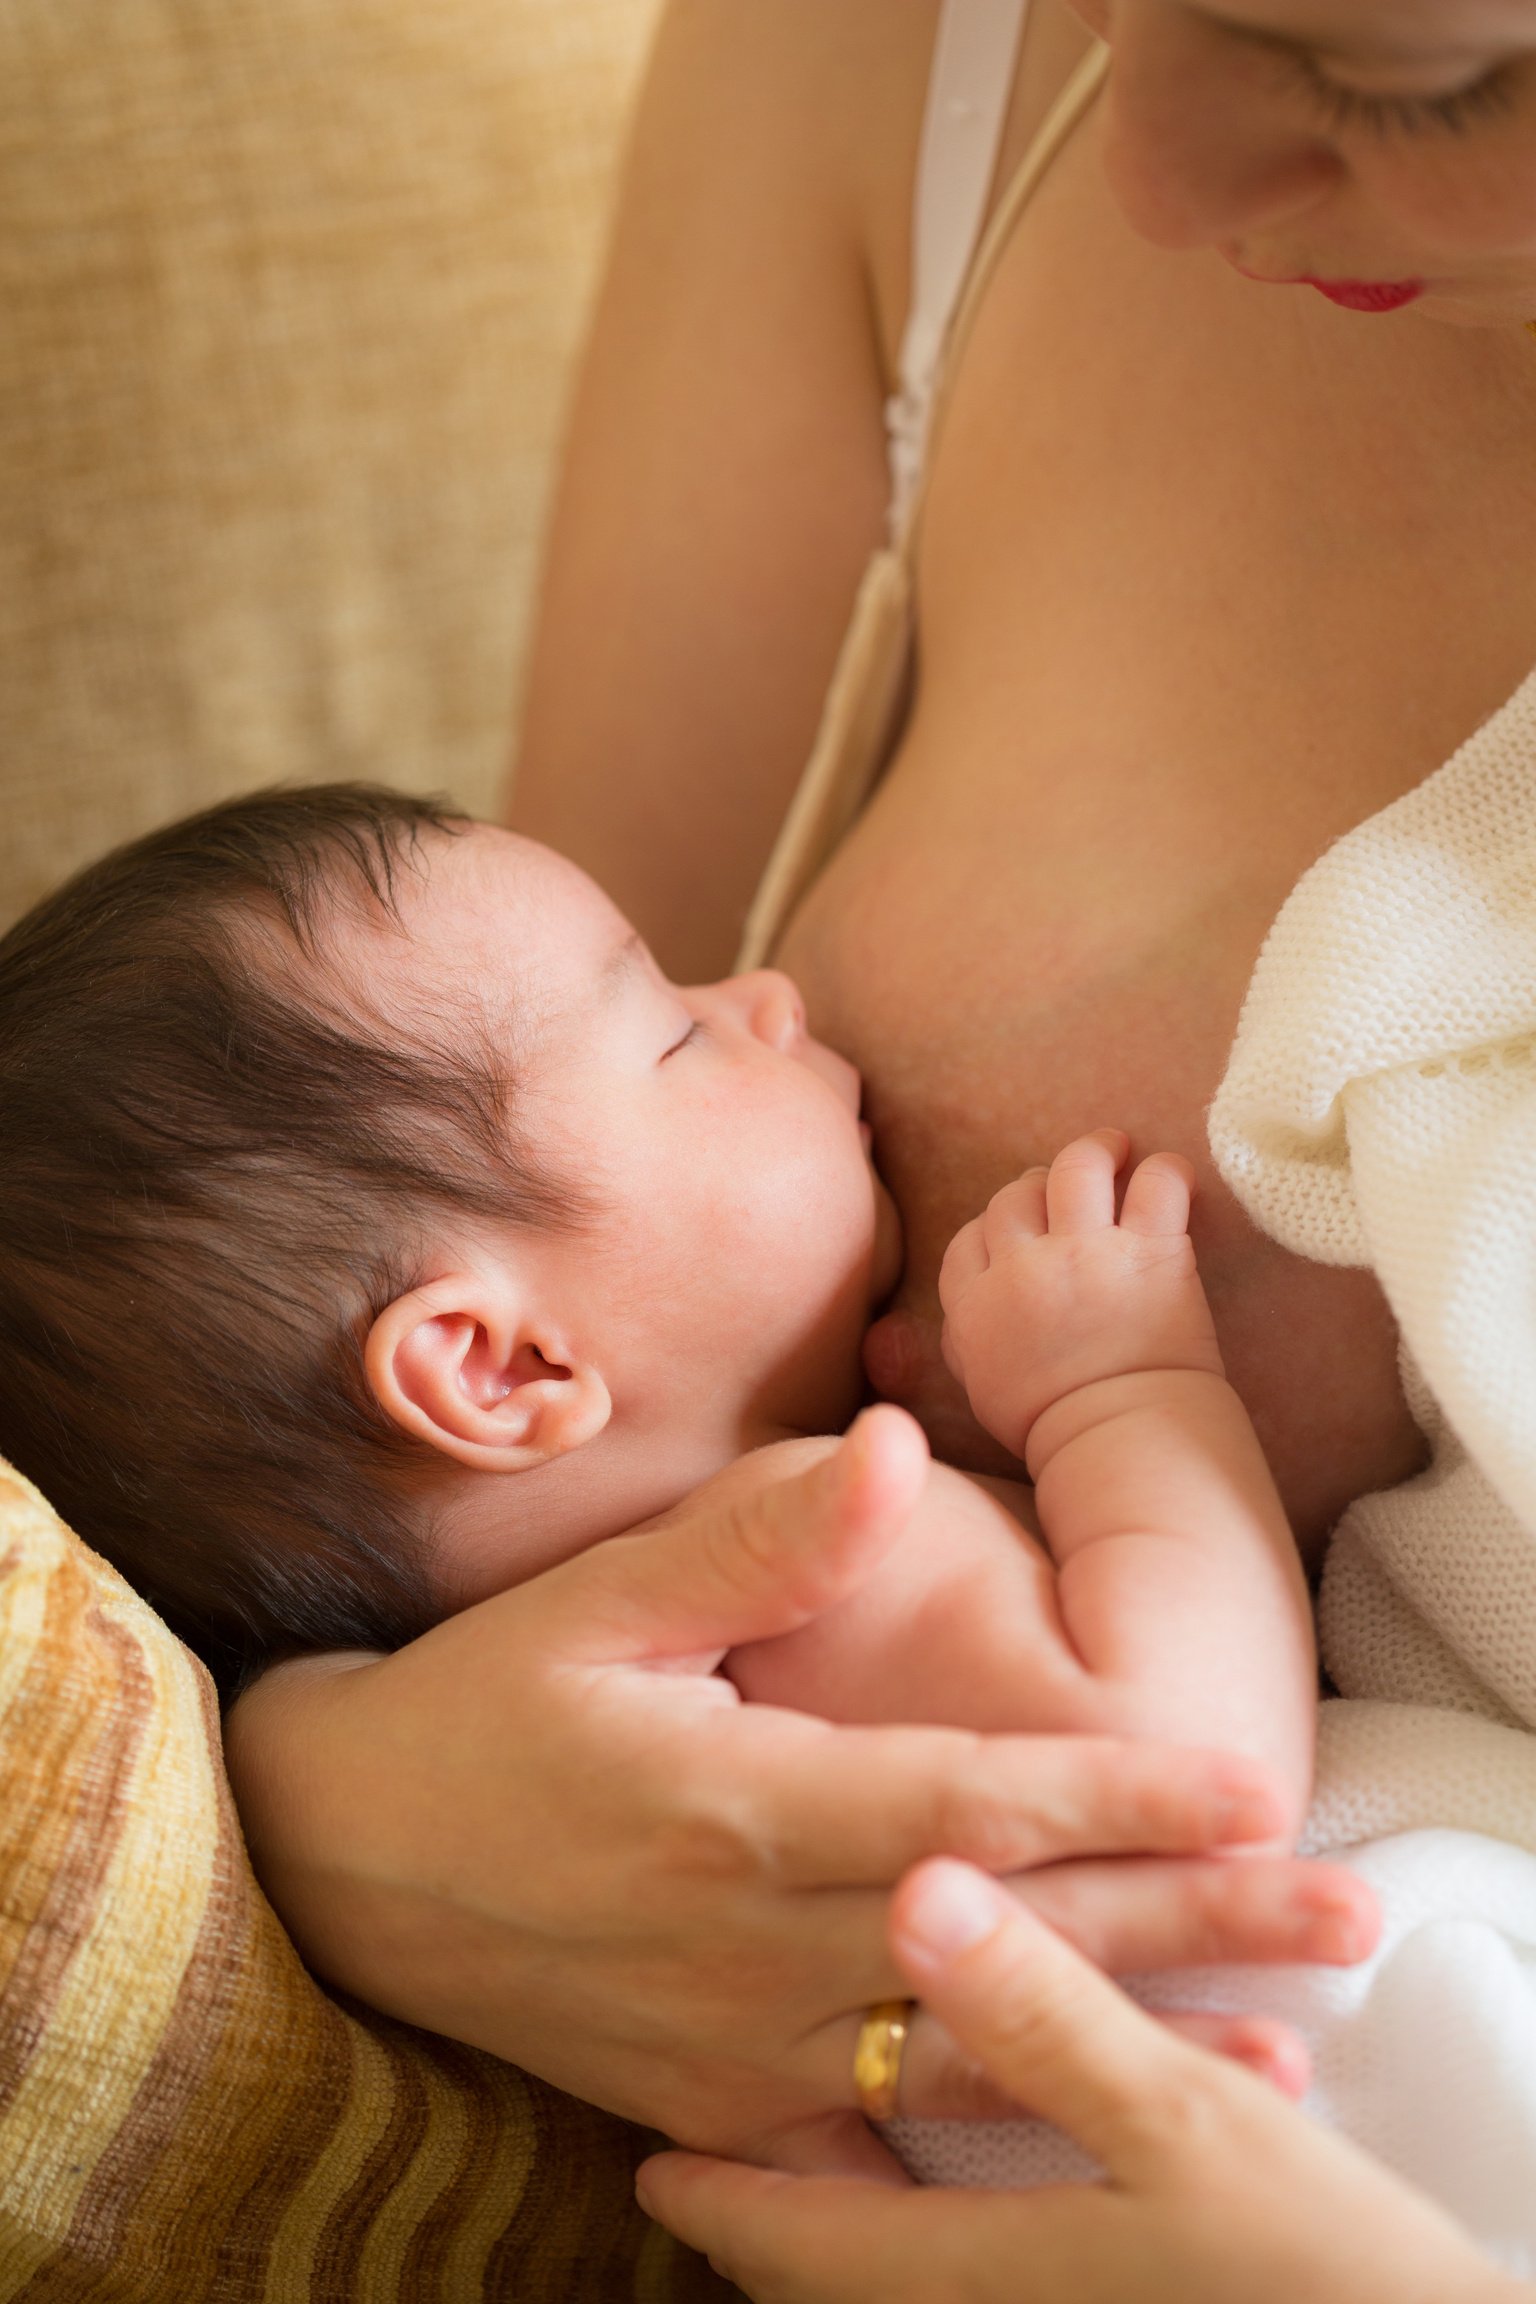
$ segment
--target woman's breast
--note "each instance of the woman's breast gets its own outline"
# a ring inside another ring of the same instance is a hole
[[[780,957],[806,990],[813,1027],[860,1064],[880,1163],[905,1217],[908,1262],[895,1313],[874,1335],[870,1366],[882,1389],[920,1412],[942,1456],[982,1470],[1001,1463],[965,1419],[937,1360],[937,1274],[948,1239],[1007,1180],[1095,1125],[1125,1127],[1137,1156],[1159,1148],[1185,1153],[1200,1177],[1193,1230],[1229,1368],[1257,1420],[1300,1532],[1319,1538],[1352,1495],[1410,1472],[1420,1452],[1396,1383],[1394,1327],[1369,1276],[1300,1262],[1257,1233],[1215,1174],[1205,1142],[1204,1113],[1220,1077],[1254,955],[1285,889],[1257,855],[1204,874],[1169,856],[1167,841],[1099,786],[1100,812],[1085,779],[1071,809],[1043,808],[1034,822],[962,772],[942,777],[912,748],[792,924]]]
[[[1296,879],[1329,842],[1430,772],[1523,673],[1536,629],[1536,578],[1519,527],[1536,506],[1515,456],[1469,507],[1450,478],[1387,483],[1416,421],[1429,424],[1456,357],[1433,345],[1421,387],[1412,360],[1319,301],[1316,315],[1226,278],[1213,259],[1166,259],[1129,245],[1074,147],[998,277],[967,355],[936,461],[921,551],[917,698],[902,744],[872,803],[791,924],[778,956],[805,987],[814,1026],[863,1069],[879,1157],[907,1221],[908,1266],[895,1317],[874,1334],[871,1372],[923,1415],[944,1455],[982,1469],[993,1460],[937,1365],[936,1275],[948,1237],[1008,1178],[1096,1124],[1124,1126],[1138,1151],[1183,1151],[1201,1179],[1194,1233],[1232,1377],[1250,1405],[1303,1538],[1315,1542],[1351,1497],[1411,1472],[1421,1451],[1396,1383],[1394,1326],[1369,1275],[1301,1263],[1256,1233],[1212,1169],[1203,1127],[1263,935]],[[1508,534],[1502,584],[1488,524]]]

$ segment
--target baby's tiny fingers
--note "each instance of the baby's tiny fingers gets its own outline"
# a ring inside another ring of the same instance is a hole
[[[1158,1152],[1139,1163],[1126,1188],[1120,1221],[1123,1230],[1146,1236],[1172,1237],[1187,1231],[1195,1175],[1191,1164],[1180,1155]]]
[[[1107,1229],[1115,1224],[1115,1179],[1129,1151],[1129,1140],[1120,1130],[1104,1129],[1070,1143],[1057,1156],[1048,1174],[1046,1197],[1051,1232],[1069,1234]]]
[[[946,1315],[951,1314],[960,1296],[987,1270],[990,1259],[981,1219],[974,1219],[962,1228],[951,1241],[944,1257],[939,1276],[939,1292],[941,1304]]]
[[[989,1249],[998,1254],[1014,1239],[1043,1237],[1048,1229],[1046,1191],[1048,1171],[1043,1165],[1028,1170],[993,1196],[981,1221]]]

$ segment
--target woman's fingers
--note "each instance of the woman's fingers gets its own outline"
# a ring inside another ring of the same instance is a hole
[[[766,1707],[749,1707],[740,1723],[739,1760],[748,1761],[753,1737],[772,1739],[774,1766],[770,1813],[778,1876],[789,1886],[883,1886],[922,1858],[942,1849],[1001,1875],[1077,1857],[1149,1853],[1187,1856],[1272,1839],[1283,1827],[1282,1809],[1267,1772],[1242,1757],[1083,1737],[989,1736],[935,1728],[832,1728]]]
[[[921,2192],[895,2198],[884,2188],[836,2178],[797,2179],[685,2153],[667,2153],[642,2164],[635,2187],[642,2207],[761,2304],[911,2304],[943,2294],[968,2295],[973,2291],[920,2285],[940,2267],[912,2261],[911,2239],[932,2221]]]
[[[1009,1882],[1018,1898],[1100,1968],[1114,1975],[1225,1963],[1347,1965],[1367,1956],[1379,1936],[1380,1909],[1366,1884],[1340,1867],[1288,1859],[1252,1859],[1239,1864],[1202,1859],[1123,1859],[1057,1865]]]
[[[1012,1894],[1095,1964],[1113,1973],[1136,1973],[1230,1962],[1284,1964],[1346,1963],[1365,1956],[1376,1941],[1380,1915],[1368,1887],[1340,1868],[1289,1860],[1117,1860],[1060,1863],[1008,1882]],[[1020,2109],[926,2011],[918,2011],[903,2060],[901,2111],[907,2116],[939,2119],[1008,2119]],[[1307,2087],[1306,2051],[1290,2028],[1261,2016],[1162,2014],[1158,2019],[1180,2035],[1245,2065],[1293,2096]],[[858,2018],[851,2016],[827,2024],[807,2043],[802,2075],[825,2100],[836,2101],[850,2085]],[[868,1940],[868,1899],[850,1896],[823,1901],[832,1936],[843,1943]],[[866,1984],[870,2001],[906,1989],[893,1965],[892,1980]]]
[[[896,2187],[835,2177],[797,2179],[674,2153],[645,2163],[637,2181],[642,2204],[763,2304],[1073,2304],[1240,2297],[1255,2304],[1361,2304],[1374,2297],[1472,2298],[1515,2293],[1441,2213],[1340,2139],[1302,2119],[1274,2093],[1160,2028],[985,1877],[943,1859],[918,1869],[899,1889],[892,1912],[892,1945],[913,1989],[1011,2094],[1073,2135],[1108,2171],[1108,2185],[1053,2185],[1031,2193]]]
[[[1288,2024],[1261,2017],[1234,2017],[1192,2013],[1163,2013],[1158,2019],[1167,2031],[1193,2045],[1243,2067],[1272,2086],[1292,2102],[1301,2102],[1311,2083],[1311,2058],[1303,2040]]]
[[[930,2012],[920,2007],[914,2013],[901,2065],[897,2117],[923,2120],[1004,2122],[1029,2118],[1029,2111],[968,2053]],[[838,2123],[854,2114],[853,2066],[862,2013],[825,2026],[805,2048],[799,2073],[819,2097],[843,2107],[826,2122],[803,2123],[755,2145],[752,2156],[810,2173],[877,2173],[862,2154],[848,2151]],[[1306,2051],[1298,2035],[1286,2024],[1264,2017],[1179,2012],[1154,2019],[1178,2036],[1238,2063],[1294,2097],[1304,2093],[1310,2076]],[[814,2141],[824,2128],[838,2137],[838,2156],[805,2146],[808,2127]],[[898,1974],[889,1989],[892,1997],[907,1989]]]
[[[1113,2179],[1134,2184],[1145,2181],[1165,2157],[1159,2131],[1184,2132],[1174,2115],[1195,2082],[1205,2091],[1241,2087],[1242,2077],[1229,2066],[1211,2063],[1159,2025],[1058,1937],[1024,1912],[993,1882],[972,1868],[941,1859],[918,1868],[898,1889],[891,1920],[893,1951],[914,1992],[1002,2087],[1037,2115],[1052,2120],[1103,2164]]]
[[[908,2190],[913,2182],[890,2149],[857,2108],[851,2107],[800,2121],[780,2131],[757,2157],[758,2164],[793,2174],[816,2177],[850,2177],[891,2190]]]

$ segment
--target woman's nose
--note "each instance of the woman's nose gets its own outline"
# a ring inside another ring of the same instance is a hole
[[[1113,13],[1113,60],[1106,98],[1104,164],[1115,194],[1132,227],[1156,245],[1175,249],[1221,244],[1289,221],[1309,211],[1339,183],[1345,170],[1337,154],[1297,116],[1295,93],[1286,85],[1276,61],[1178,0],[1125,0]]]
[[[775,969],[760,969],[728,980],[723,989],[731,996],[749,1030],[764,1043],[787,1054],[793,1051],[806,1036],[806,1013],[800,992],[790,977]]]

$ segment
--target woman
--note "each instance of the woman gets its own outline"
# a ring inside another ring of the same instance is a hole
[[[1320,2036],[1325,2100],[1494,2235],[1530,2244],[1530,2106],[1496,2101],[1495,2070],[1533,2048],[1531,1997],[1515,1992],[1481,2032],[1472,2003],[1532,1949],[1531,1776],[1533,1585],[1528,1311],[1471,1340],[1502,1295],[1528,1304],[1532,606],[1536,363],[1522,322],[1536,314],[1536,11],[1427,0],[1423,8],[1126,0],[1107,12],[1108,83],[1075,71],[1083,27],[1047,3],[1029,14],[992,185],[995,225],[953,326],[931,419],[921,409],[941,195],[956,204],[998,66],[963,69],[1007,9],[955,0],[938,17],[839,10],[831,33],[778,8],[742,34],[729,11],[678,9],[663,39],[572,442],[520,786],[525,822],[581,854],[662,937],[688,894],[702,920],[720,810],[749,814],[794,754],[752,684],[816,659],[824,587],[872,540],[849,477],[878,452],[874,382],[897,393],[897,484],[927,432],[916,514],[898,515],[901,569],[871,574],[811,770],[750,925],[801,982],[820,1027],[862,1065],[877,1142],[907,1222],[907,1279],[868,1356],[876,1386],[916,1407],[945,1455],[986,1463],[938,1363],[932,1280],[952,1229],[1010,1175],[1113,1109],[1140,1143],[1175,1144],[1205,1176],[1200,1247],[1231,1372],[1255,1412],[1306,1548],[1367,1490],[1387,1500],[1347,1514],[1330,1551],[1323,1652],[1354,1709],[1329,1707],[1322,1786],[1352,1843],[1448,1823],[1492,1833],[1479,1887],[1444,1900],[1464,1847],[1372,1852],[1389,1908],[1389,1983],[1363,2022],[1393,2078],[1372,2102],[1335,2029]],[[842,839],[826,837],[862,798],[859,721],[879,723],[887,590],[910,569],[915,598],[914,688],[883,777]],[[1429,1785],[1468,1765],[1451,1712],[1488,1723],[1475,1771],[1510,1788],[1505,1822]],[[1479,1939],[1408,1993],[1397,1947],[1431,1922]],[[1450,2006],[1481,2100],[1463,2105],[1432,2035]],[[1372,1267],[1387,1278],[1416,1367],[1410,1419]],[[1512,1938],[1488,1923],[1513,1860],[1504,1840],[1525,1845]],[[911,237],[898,202],[921,112],[921,161]],[[1377,1789],[1388,1761],[1423,1792],[1408,1813]],[[1391,1501],[1430,1439],[1436,1456],[1423,1493]],[[715,921],[744,898],[715,875]],[[864,283],[862,332],[839,263]]]
[[[948,1456],[984,1464],[933,1350],[933,1278],[944,1239],[1005,1175],[1107,1115],[1196,1159],[1205,1181],[1202,1255],[1232,1373],[1256,1414],[1311,1556],[1343,1504],[1414,1469],[1423,1445],[1397,1385],[1393,1326],[1368,1275],[1298,1262],[1253,1228],[1211,1170],[1202,1125],[1263,933],[1296,878],[1333,839],[1425,778],[1527,670],[1536,584],[1527,538],[1536,501],[1536,360],[1516,322],[1536,306],[1532,0],[1425,0],[1411,20],[1350,0],[1318,23],[1297,0],[1196,11],[1177,0],[1124,0],[1106,99],[1085,111],[997,263],[937,438],[919,556],[920,679],[899,750],[878,795],[780,945],[825,1031],[858,1059],[909,1235],[909,1278],[870,1355],[879,1387],[916,1407]],[[855,583],[885,513],[883,401],[897,376],[907,288],[910,190],[937,13],[932,0],[783,0],[770,10],[682,0],[667,19],[641,121],[558,515],[520,786],[520,819],[604,877],[678,974],[722,963],[808,744]],[[530,1769],[516,1787],[560,1858],[519,1935],[504,1873],[460,1899],[486,1909],[477,1975],[472,1915],[447,1928],[426,1893],[444,1837],[377,1766],[431,1710],[430,1666],[407,1655],[383,1704],[379,1673],[276,1675],[246,1712],[247,1803],[281,1901],[321,1966],[389,2005],[483,2040],[686,2137],[782,2158],[787,2112],[732,2134],[728,2103],[764,2099],[765,2026],[711,1976],[701,1994],[686,1882],[668,1879],[666,1990],[646,2024],[614,2016],[648,1947],[596,1929],[586,1999],[551,1946],[600,1874],[596,1830],[571,1854],[570,1805]],[[799,2118],[847,2101],[853,2007],[892,1987],[870,1944],[869,1898],[792,2070]],[[1082,54],[1087,35],[1057,0],[1036,0],[1013,85],[997,180],[1008,177]],[[939,2102],[937,2027],[918,2022],[909,2063],[914,2112]],[[1182,1873],[1158,1943],[1189,1956],[1191,1875]],[[1361,283],[1417,287],[1416,309],[1360,315]],[[886,1880],[913,1848],[877,1832],[861,1878]],[[549,2014],[535,2022],[501,1961],[513,1942]],[[629,1856],[627,1784],[592,1820]],[[298,1756],[317,1737],[328,1760],[323,1784]],[[655,2047],[671,2036],[668,2090],[657,2090]],[[1496,322],[1476,331],[1422,325],[1424,316]],[[552,1752],[579,1731],[568,1704]]]
[[[923,2193],[823,2179],[795,2179],[672,2153],[647,2163],[638,2177],[642,2203],[748,2290],[777,2304],[886,2304],[942,2297],[1014,2304],[1092,2295],[1125,2304],[1185,2303],[1352,2304],[1386,2297],[1403,2304],[1517,2304],[1531,2289],[1493,2269],[1446,2217],[1293,2112],[1248,2076],[1161,2033],[1099,1976],[1011,1905],[993,1882],[963,1866],[940,1862],[913,1873],[892,1907],[892,1948],[912,1990],[977,2054],[998,2083],[1051,2117],[1104,2161],[1109,2186],[1057,2189],[1046,2196]]]

